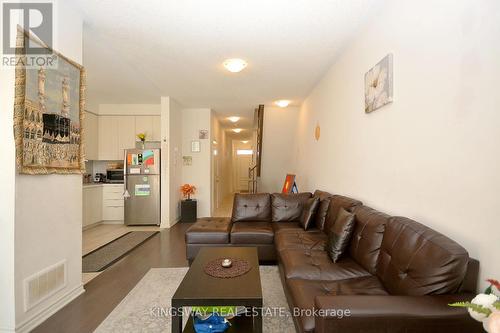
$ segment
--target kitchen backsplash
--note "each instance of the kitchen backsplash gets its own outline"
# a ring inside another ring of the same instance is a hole
[[[115,161],[98,161],[96,160],[92,161],[92,160],[86,162],[86,173],[90,174],[93,176],[97,173],[101,173],[106,174],[106,170],[108,169],[117,168],[123,168],[123,161],[119,160]]]

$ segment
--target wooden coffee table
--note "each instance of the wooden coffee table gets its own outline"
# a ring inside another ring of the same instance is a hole
[[[262,332],[262,292],[257,251],[256,247],[205,247],[200,250],[184,278],[172,298],[172,308],[179,311],[172,311],[172,333],[182,333],[182,307],[193,306],[246,306],[252,315],[234,317],[231,321],[232,326],[225,332]],[[252,267],[250,271],[243,275],[233,278],[215,278],[205,273],[203,268],[210,260],[228,257],[246,259]],[[184,332],[194,332],[192,321],[192,316],[190,316]]]

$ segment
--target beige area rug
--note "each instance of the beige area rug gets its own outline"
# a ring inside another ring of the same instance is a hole
[[[171,304],[171,299],[182,279],[187,272],[187,268],[154,268],[149,271],[94,332],[103,333],[112,333],[138,332],[151,333],[160,332],[164,333],[171,332],[171,318],[167,315],[162,315],[160,309],[167,309]],[[274,315],[280,310],[274,310],[280,308],[289,315],[289,310],[281,283],[277,266],[260,266],[260,273],[263,292],[264,313],[263,324],[263,332],[296,332],[291,316],[282,316]]]

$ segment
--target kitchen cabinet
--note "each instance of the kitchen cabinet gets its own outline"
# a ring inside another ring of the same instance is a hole
[[[93,149],[92,154],[88,155],[87,159],[92,160],[122,160],[124,156],[124,149],[136,148],[136,141],[140,141],[137,137],[137,133],[146,133],[147,137],[146,141],[161,141],[161,116],[96,116],[92,114],[89,118],[89,122],[94,122],[98,124],[93,126],[98,131],[91,129],[86,137],[90,138],[91,134],[96,143],[91,142]]]
[[[118,137],[118,150],[117,152],[118,160],[124,160],[124,149],[135,148],[136,126],[135,116],[118,116],[117,119],[118,129],[117,133]]]
[[[117,160],[122,158],[118,154],[119,151],[118,146],[118,116],[99,116],[98,125],[98,152],[99,160]]]
[[[103,221],[124,221],[124,197],[123,199],[124,185],[122,184],[107,184],[103,186],[102,207],[102,217]]]
[[[142,133],[146,133],[146,141],[161,141],[161,116],[135,116],[135,134]],[[137,137],[135,141],[140,141]]]
[[[85,155],[85,159],[90,160],[98,160],[98,116],[90,112],[85,111],[84,115],[83,124],[84,132],[83,136],[84,144]]]
[[[82,213],[82,227],[85,228],[91,225],[102,221],[103,205],[103,187],[100,185],[92,185],[88,186],[83,186],[82,205],[83,210]]]

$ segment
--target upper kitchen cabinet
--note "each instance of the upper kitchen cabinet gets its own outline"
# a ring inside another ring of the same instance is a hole
[[[136,131],[136,117],[132,116],[119,116],[117,120],[118,128],[118,150],[117,152],[118,156],[118,160],[124,159],[124,150],[126,149],[135,148],[135,143]]]
[[[84,142],[85,158],[88,160],[96,160],[99,158],[98,153],[98,116],[90,112],[85,111],[83,122],[83,126],[84,132],[83,136],[84,138]]]
[[[118,121],[117,121],[119,117],[115,116],[99,116],[98,127],[98,134],[99,138],[98,143],[98,152],[99,160],[118,160],[122,158],[119,154],[118,143]]]
[[[161,137],[161,116],[135,116],[135,131],[138,135],[138,133],[146,133],[146,141],[160,141]],[[140,140],[136,138],[136,142]]]

